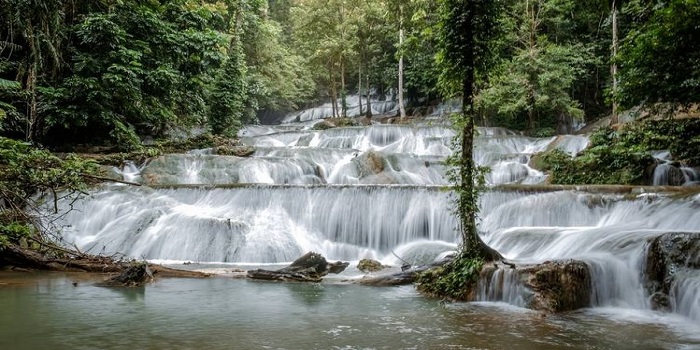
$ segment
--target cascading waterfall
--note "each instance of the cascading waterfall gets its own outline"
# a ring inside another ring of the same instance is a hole
[[[73,204],[76,209],[62,219],[64,238],[82,250],[95,253],[123,253],[129,257],[159,260],[257,264],[290,262],[306,251],[316,251],[333,260],[356,260],[373,257],[387,264],[400,264],[394,253],[414,264],[425,264],[456,249],[460,235],[455,229],[457,221],[451,212],[450,194],[441,188],[447,184],[444,160],[451,154],[450,146],[455,133],[448,127],[427,123],[419,125],[376,125],[312,131],[308,122],[278,126],[248,126],[241,131],[241,141],[257,149],[250,158],[214,155],[208,150],[198,150],[182,155],[168,155],[155,159],[142,169],[132,165],[116,170],[129,179],[153,185],[198,185],[186,187],[129,188],[122,186],[106,187]],[[587,262],[593,275],[592,298],[594,305],[644,309],[651,307],[643,278],[643,267],[649,241],[668,232],[700,232],[700,196],[631,195],[590,193],[579,191],[534,192],[493,189],[482,195],[480,227],[484,240],[510,260],[520,263],[539,263],[550,260],[575,259]],[[548,138],[530,138],[502,128],[480,128],[474,154],[477,164],[492,167],[486,179],[492,184],[517,183],[521,184],[542,183],[545,176],[527,165],[532,155],[555,147],[573,156],[589,145],[587,137],[570,135]],[[514,271],[498,270],[480,285],[479,299],[523,306],[529,292]],[[670,293],[672,311],[695,320],[700,320],[700,275],[689,274],[675,280]],[[320,112],[309,112],[308,120],[315,119]],[[199,185],[230,185],[210,188]],[[58,203],[68,207],[68,200]]]
[[[646,309],[650,307],[649,298],[644,287],[644,262],[649,241],[668,232],[700,232],[700,196],[677,198],[640,196],[632,200],[620,196],[580,194],[572,192],[554,192],[542,194],[531,194],[506,202],[486,211],[482,223],[487,243],[510,260],[525,263],[535,263],[554,260],[576,259],[587,262],[593,275],[592,297],[594,305]],[[675,311],[697,320],[698,313],[697,292],[691,288],[700,282],[700,276],[688,276],[676,282],[673,297]],[[494,273],[493,278],[502,278],[496,285],[505,290],[521,288],[519,279],[506,279]],[[495,290],[482,291],[482,296],[506,292]],[[494,300],[510,301],[502,296]]]
[[[312,250],[336,260],[356,260],[362,258],[385,259],[391,250],[417,240],[437,241],[451,243],[457,241],[456,223],[449,210],[447,194],[437,188],[393,187],[273,187],[255,186],[231,189],[202,189],[154,190],[121,188],[117,190],[109,188],[73,204],[75,208],[65,219],[71,226],[65,228],[64,237],[88,252],[122,252],[128,256],[164,260],[182,260],[208,262],[278,263],[292,261],[304,252]]]

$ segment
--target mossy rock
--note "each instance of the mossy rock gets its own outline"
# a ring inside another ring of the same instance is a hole
[[[376,272],[386,268],[388,267],[383,265],[380,262],[372,259],[363,259],[358,262],[357,268],[361,271],[366,273],[371,272]]]
[[[312,130],[317,130],[319,131],[331,129],[336,127],[335,125],[329,122],[324,120],[324,121],[317,123],[312,127]]]
[[[651,298],[652,306],[657,309],[667,309],[671,307],[670,295],[676,276],[686,274],[690,271],[700,270],[700,233],[670,232],[661,235],[651,240],[647,253],[645,272],[645,286]]]
[[[244,157],[248,157],[252,156],[255,152],[255,148],[251,146],[245,145],[237,145],[233,146],[229,145],[221,146],[215,148],[215,153],[218,155],[231,156]]]

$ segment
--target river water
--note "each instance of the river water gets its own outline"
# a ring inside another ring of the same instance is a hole
[[[504,278],[495,291],[483,280],[478,303],[445,304],[419,297],[411,287],[381,288],[359,287],[346,281],[363,276],[355,267],[321,284],[259,283],[229,278],[233,268],[280,267],[309,251],[317,251],[330,260],[356,261],[369,257],[393,266],[401,266],[396,254],[415,265],[428,263],[456,249],[460,238],[452,208],[445,165],[454,132],[438,118],[411,125],[376,125],[313,131],[306,121],[277,126],[250,126],[241,131],[241,140],[257,149],[249,159],[214,155],[212,150],[193,150],[187,154],[162,156],[145,165],[129,164],[115,171],[130,180],[144,182],[149,187],[106,186],[77,201],[61,200],[60,209],[74,208],[55,225],[68,243],[95,254],[115,254],[221,273],[225,277],[201,280],[177,279],[161,280],[138,291],[94,287],[91,281],[68,275],[31,275],[0,279],[0,339],[15,349],[49,344],[51,348],[283,348],[293,349],[426,348],[552,349],[561,348],[637,349],[642,348],[700,348],[700,275],[690,273],[675,281],[668,313],[653,311],[644,284],[643,268],[649,241],[668,232],[700,232],[700,195],[639,192],[591,192],[584,189],[532,190],[526,186],[543,183],[547,178],[528,164],[533,153],[556,147],[574,156],[588,145],[587,137],[568,135],[552,138],[530,138],[502,128],[482,128],[476,142],[475,161],[491,169],[485,176],[488,185],[519,184],[518,190],[495,187],[481,195],[479,227],[485,241],[510,260],[523,263],[578,259],[592,267],[591,308],[572,313],[545,317],[524,308],[528,292],[522,283],[504,270],[495,274]]]
[[[445,304],[419,296],[412,287],[375,288],[333,283],[311,284],[253,282],[228,278],[194,279],[163,279],[142,289],[121,289],[97,287],[91,283],[98,278],[82,275],[58,274],[0,274],[0,349],[28,349],[584,349],[691,349],[700,347],[698,331],[681,319],[666,315],[634,312],[622,309],[593,309],[560,315],[543,317],[538,313],[504,304],[492,303]]]

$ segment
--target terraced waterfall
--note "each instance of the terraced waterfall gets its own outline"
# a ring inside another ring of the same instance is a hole
[[[246,127],[240,135],[244,143],[256,147],[255,155],[245,158],[213,155],[211,150],[193,150],[187,155],[165,155],[140,168],[133,165],[117,170],[129,179],[151,185],[141,188],[118,186],[105,187],[73,205],[76,209],[65,217],[64,237],[84,251],[118,253],[131,257],[172,262],[196,262],[204,264],[252,265],[286,263],[308,251],[317,251],[329,259],[354,261],[370,257],[391,265],[401,265],[394,253],[416,265],[427,263],[456,248],[459,237],[451,208],[444,161],[449,154],[454,132],[436,119],[413,125],[379,125],[312,130],[309,123]],[[585,261],[593,274],[592,307],[612,307],[627,310],[649,310],[653,306],[647,280],[647,253],[653,239],[676,231],[697,235],[700,229],[700,194],[644,193],[612,188],[604,192],[527,186],[544,183],[546,176],[528,166],[531,155],[555,146],[573,155],[587,147],[587,137],[529,138],[501,128],[481,128],[477,143],[475,161],[492,169],[486,179],[493,188],[482,196],[480,228],[486,242],[513,261],[525,263],[572,259]],[[690,265],[687,272],[669,282],[669,311],[694,321],[700,321],[700,273]],[[524,306],[528,291],[517,278],[508,277],[509,271],[500,271],[497,284],[484,281],[480,299]],[[518,184],[522,186],[497,187],[504,184]]]

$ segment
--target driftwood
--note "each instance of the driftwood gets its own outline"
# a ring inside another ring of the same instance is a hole
[[[105,273],[120,273],[126,270],[131,264],[127,261],[117,260],[111,257],[105,256],[90,255],[85,253],[73,252],[62,248],[57,251],[63,254],[60,256],[56,256],[55,252],[50,254],[44,254],[34,250],[20,247],[20,246],[9,244],[0,248],[0,268],[4,267],[16,269],[29,269],[51,271],[76,272]],[[193,271],[180,270],[168,268],[160,265],[149,264],[149,268],[154,275],[162,277],[187,277],[198,278],[211,276],[209,274]]]
[[[128,267],[118,275],[98,284],[99,286],[118,287],[139,287],[151,282],[154,280],[153,273],[146,262],[142,262],[136,263]]]
[[[346,269],[349,263],[345,262],[339,262],[329,263],[321,254],[310,252],[296,260],[290,265],[284,268],[275,271],[259,269],[255,270],[251,270],[247,272],[247,277],[253,279],[280,281],[291,282],[289,281],[300,282],[320,282],[324,276],[330,273],[338,274]]]

